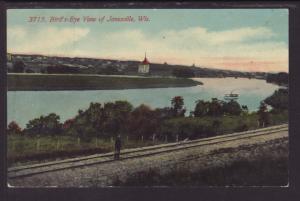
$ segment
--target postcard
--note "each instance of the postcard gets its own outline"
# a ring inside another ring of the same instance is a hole
[[[289,65],[289,10],[284,8],[240,9],[162,9],[158,8],[136,9],[117,9],[101,8],[89,9],[69,8],[35,9],[16,8],[7,10],[7,179],[9,187],[88,187],[142,187],[146,186],[165,187],[183,187],[266,186],[289,187],[288,165],[289,151],[288,117]]]

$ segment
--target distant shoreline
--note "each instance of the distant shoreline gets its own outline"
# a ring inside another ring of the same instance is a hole
[[[8,91],[48,91],[71,90],[109,90],[132,89],[161,88],[182,87],[189,87],[193,86],[202,85],[202,82],[193,80],[188,78],[160,77],[125,76],[107,75],[95,75],[73,74],[44,74],[8,73],[7,78]]]

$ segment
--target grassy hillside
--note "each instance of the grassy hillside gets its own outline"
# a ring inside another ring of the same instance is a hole
[[[26,74],[8,74],[8,90],[14,91],[23,90],[23,91],[30,90],[91,90],[114,89],[125,89],[148,88],[157,88],[178,87],[182,87],[195,86],[203,83],[189,79],[185,78],[152,77],[126,77],[108,76],[86,75],[60,75]]]

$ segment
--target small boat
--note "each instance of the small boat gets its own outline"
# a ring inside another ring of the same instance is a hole
[[[224,99],[227,100],[237,100],[239,98],[239,94],[233,93],[232,94],[233,91],[230,92],[232,93],[228,94],[225,94]]]

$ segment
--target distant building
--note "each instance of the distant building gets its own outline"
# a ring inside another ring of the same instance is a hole
[[[149,73],[150,66],[150,62],[148,60],[146,56],[146,54],[145,52],[145,57],[143,61],[139,64],[138,71],[138,73],[145,74]]]

